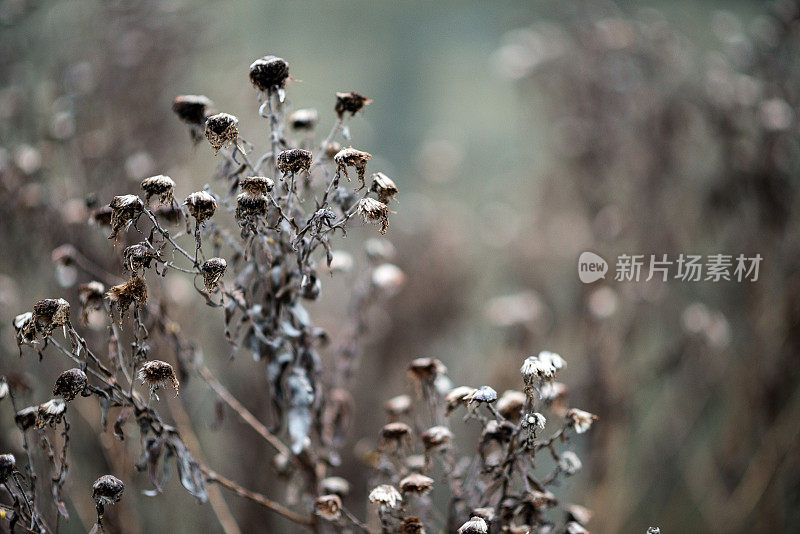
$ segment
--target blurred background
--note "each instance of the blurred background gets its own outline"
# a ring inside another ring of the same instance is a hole
[[[169,107],[176,94],[206,94],[222,110],[239,116],[243,136],[262,149],[268,137],[246,69],[254,58],[275,53],[291,63],[290,106],[318,108],[322,133],[333,123],[334,91],[360,91],[375,101],[349,124],[356,147],[376,155],[370,167],[391,176],[401,189],[388,237],[407,276],[403,290],[375,311],[362,363],[351,449],[339,472],[355,485],[349,506],[363,516],[368,474],[359,461],[383,424],[382,401],[406,390],[406,363],[423,355],[442,359],[455,383],[518,389],[522,359],[543,349],[559,352],[570,364],[559,379],[570,386],[571,403],[601,417],[578,446],[585,468],[559,490],[561,496],[595,510],[589,529],[596,532],[643,532],[652,524],[668,532],[791,532],[800,529],[800,249],[798,137],[800,8],[796,2],[721,1],[331,2],[4,0],[0,7],[0,371],[28,389],[20,403],[38,403],[66,363],[54,355],[39,364],[32,352],[19,359],[11,321],[40,298],[62,296],[77,303],[76,285],[89,278],[51,262],[52,250],[67,242],[114,274],[121,267],[103,228],[86,225],[92,206],[107,204],[114,195],[136,192],[143,176],[171,175],[182,195],[211,182],[216,161],[206,145],[194,146]],[[74,433],[68,507],[75,517],[63,531],[81,533],[94,517],[88,487],[110,468],[130,485],[118,512],[121,532],[218,531],[209,506],[200,506],[172,479],[161,498],[143,496],[150,481],[133,470],[140,444],[91,434],[99,416],[87,402]],[[619,254],[762,254],[758,282],[615,282],[579,283],[576,262],[585,249],[612,260]],[[214,398],[199,381],[188,381],[180,394],[210,465],[249,487],[281,497],[268,465],[270,454],[252,432],[229,413],[219,422]],[[190,281],[170,274],[160,290],[219,376],[256,415],[267,411],[264,386],[252,377],[258,365],[245,353],[231,359],[218,311],[199,305]],[[334,276],[310,311],[336,340],[351,281]],[[227,494],[225,498],[245,531],[293,531],[262,509]],[[2,450],[20,450],[8,403],[0,405]],[[341,246],[356,253],[374,229],[354,230]]]

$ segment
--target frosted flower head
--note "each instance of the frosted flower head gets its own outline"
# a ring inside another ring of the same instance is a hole
[[[78,368],[74,368],[65,371],[60,374],[55,383],[53,390],[53,395],[61,396],[66,401],[71,401],[79,394],[83,392],[88,382],[85,372]]]
[[[7,382],[5,378],[4,377],[0,377],[0,400],[2,400],[8,396],[10,391],[9,392],[9,387]]]
[[[108,239],[115,239],[120,231],[125,230],[143,211],[144,205],[141,199],[136,195],[129,194],[114,197],[109,205],[111,212],[110,220],[111,232]]]
[[[390,416],[397,417],[410,413],[412,405],[412,400],[410,396],[406,394],[401,394],[388,400],[383,404],[386,411]]]
[[[468,399],[476,390],[474,388],[467,386],[459,386],[452,389],[445,395],[446,411],[446,415],[449,415],[460,406],[465,405],[466,407]]]
[[[16,468],[16,462],[15,458],[13,454],[8,453],[0,455],[0,483],[5,483],[9,476],[13,473]]]
[[[477,516],[473,516],[458,529],[458,534],[488,534],[488,526],[486,522],[483,518]]]
[[[394,264],[385,263],[378,266],[372,271],[371,281],[373,286],[381,290],[388,295],[394,295],[405,283],[406,277],[402,270]]]
[[[141,183],[141,188],[145,191],[146,195],[145,202],[149,202],[151,197],[156,196],[161,204],[168,204],[172,202],[175,183],[169,176],[160,175],[145,178]]]
[[[252,195],[265,195],[274,188],[274,182],[271,178],[263,176],[249,176],[240,181],[239,185],[242,191],[250,193]]]
[[[293,174],[303,171],[309,173],[311,168],[312,160],[312,154],[310,151],[301,149],[291,149],[282,151],[278,154],[277,163],[278,170],[284,175]]]
[[[237,195],[236,213],[235,214],[236,218],[240,223],[247,218],[262,216],[266,215],[269,200],[264,194],[252,194],[245,191]]]
[[[588,534],[589,531],[579,523],[574,521],[566,522],[565,529],[565,534]]]
[[[558,354],[547,351],[541,351],[538,356],[530,356],[524,362],[520,370],[523,378],[526,384],[531,384],[534,378],[538,378],[544,380],[550,380],[554,378],[557,371],[564,367],[566,363]]]
[[[447,427],[441,426],[434,426],[422,433],[421,438],[426,450],[435,450],[441,448],[447,447],[450,443],[452,439],[452,432]]]
[[[555,400],[564,398],[566,395],[568,390],[566,385],[560,382],[545,382],[540,389],[540,393],[541,397],[546,403],[550,403]]]
[[[193,126],[200,126],[204,125],[210,109],[213,105],[212,101],[208,98],[202,95],[179,95],[173,100],[172,107],[173,112],[184,122]]]
[[[53,426],[61,421],[66,410],[66,402],[62,399],[54,398],[40,405],[37,410],[36,427],[39,428],[43,428],[46,426]]]
[[[35,426],[37,421],[38,411],[39,406],[31,406],[19,410],[15,415],[15,422],[20,429],[24,431]]]
[[[337,173],[342,172],[350,180],[347,169],[348,167],[352,167],[356,170],[360,183],[359,189],[365,187],[365,175],[367,162],[372,158],[371,154],[349,147],[339,151],[335,154],[333,159],[337,165]]]
[[[418,473],[413,473],[400,480],[400,487],[403,493],[415,493],[421,495],[427,494],[431,489],[434,482],[432,478]]]
[[[368,497],[370,502],[379,504],[381,507],[390,508],[396,508],[402,501],[402,497],[399,491],[394,486],[385,484],[376,487],[371,491]]]
[[[434,358],[417,358],[410,363],[408,369],[409,375],[413,378],[420,381],[432,383],[438,376],[444,374],[447,370],[442,362]]]
[[[350,484],[345,478],[333,476],[323,479],[320,483],[321,490],[326,494],[333,494],[338,495],[341,497],[348,495],[350,492]]]
[[[582,463],[577,454],[572,451],[564,451],[560,456],[559,467],[568,475],[573,475],[579,471],[582,467]]]
[[[381,172],[379,172],[372,175],[372,183],[369,191],[376,193],[378,200],[387,205],[399,191],[393,180]]]
[[[70,323],[70,304],[62,297],[57,299],[43,299],[37,302],[34,306],[33,316],[37,329],[46,337],[50,335],[55,327],[59,326],[63,327],[66,335],[66,328]]]
[[[112,321],[114,318],[114,311],[115,307],[119,309],[120,313],[119,321],[122,321],[126,312],[133,303],[142,304],[147,301],[147,288],[143,279],[139,276],[135,276],[128,281],[122,284],[112,286],[106,294],[110,302],[110,310]]]
[[[408,516],[403,519],[400,529],[401,534],[425,534],[424,526],[422,522],[419,517],[413,516]]]
[[[249,68],[249,77],[253,85],[261,91],[268,91],[272,89],[279,89],[283,87],[289,77],[289,66],[285,59],[272,55],[268,55],[254,61]]]
[[[195,218],[198,225],[212,217],[216,211],[217,203],[214,197],[206,191],[202,190],[193,193],[186,197],[184,202],[191,216]]]
[[[210,116],[206,119],[204,131],[206,138],[214,149],[217,155],[220,149],[229,144],[235,144],[238,139],[238,120],[235,116],[225,113],[220,113]]]
[[[225,273],[227,266],[226,259],[216,257],[206,260],[201,266],[201,273],[202,273],[206,290],[210,292],[215,290],[220,280]]]
[[[535,412],[535,413],[528,414],[525,418],[524,425],[534,431],[544,429],[546,422],[546,418],[540,413]]]
[[[123,269],[135,273],[139,271],[150,267],[152,260],[155,256],[146,242],[142,242],[125,248],[123,251]]]
[[[351,116],[362,110],[367,105],[373,101],[365,96],[355,91],[351,91],[349,92],[336,92],[336,98],[335,111],[340,118],[343,118],[345,113],[349,112]]]
[[[158,398],[155,392],[159,387],[164,388],[168,385],[173,386],[177,397],[179,390],[179,382],[171,365],[166,362],[158,360],[152,360],[144,363],[137,373],[137,377],[144,384],[149,386],[151,396]]]
[[[318,120],[318,113],[316,109],[298,109],[290,114],[288,118],[288,122],[291,128],[295,130],[312,130],[316,127]]]
[[[95,481],[92,487],[92,496],[94,501],[98,507],[117,503],[121,497],[125,487],[122,481],[112,475],[103,475]]]
[[[341,498],[337,495],[331,494],[318,497],[315,504],[315,513],[321,517],[328,521],[336,521],[340,519],[342,514],[342,505]]]
[[[597,420],[597,416],[588,412],[573,408],[567,411],[566,418],[572,428],[579,434],[585,433],[592,425],[593,421]]]
[[[399,447],[403,441],[411,435],[411,429],[407,424],[400,422],[394,422],[385,424],[380,433],[382,442],[384,448],[388,445],[392,445],[396,447]]]
[[[527,397],[523,392],[515,390],[506,390],[499,398],[496,404],[496,407],[499,413],[508,419],[513,420],[519,419]]]
[[[81,306],[81,320],[84,325],[88,323],[89,311],[102,309],[105,290],[105,286],[101,283],[97,281],[93,281],[85,284],[81,284],[78,288],[79,299]]]
[[[20,347],[25,344],[32,345],[36,343],[36,323],[32,312],[27,312],[16,316],[13,322],[17,343]]]
[[[481,386],[469,395],[466,399],[468,404],[477,403],[492,403],[496,401],[498,397],[497,393],[494,389],[489,386]]]

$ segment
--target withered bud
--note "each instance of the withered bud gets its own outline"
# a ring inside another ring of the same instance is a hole
[[[526,400],[526,396],[523,392],[515,390],[506,390],[497,401],[496,407],[499,413],[508,419],[516,421],[520,418],[523,407]]]
[[[347,167],[352,167],[356,169],[360,185],[359,189],[365,188],[365,175],[367,162],[372,158],[371,154],[348,147],[335,154],[333,159],[337,165],[337,173],[343,172],[350,182],[350,178],[348,174]]]
[[[144,304],[147,300],[147,288],[143,279],[135,275],[132,279],[120,285],[112,286],[106,294],[111,304],[110,309],[112,321],[114,318],[114,308],[117,307],[120,311],[120,321],[123,319],[126,312],[133,303]]]
[[[36,427],[39,428],[43,428],[48,425],[53,426],[61,421],[66,410],[66,403],[64,400],[54,398],[40,405],[37,410]]]
[[[130,195],[115,196],[109,205],[111,212],[111,232],[109,239],[115,239],[119,232],[127,228],[143,211],[144,205],[141,199],[137,195],[128,194]]]
[[[38,406],[31,406],[19,410],[15,415],[15,422],[20,429],[24,431],[35,426],[37,420]]]
[[[103,299],[105,291],[105,286],[101,283],[97,281],[93,281],[85,284],[81,284],[78,288],[79,299],[82,309],[81,320],[84,325],[88,323],[88,315],[91,310],[100,310],[103,306]]]
[[[315,505],[315,511],[317,515],[329,521],[336,521],[340,519],[342,514],[342,503],[340,497],[334,494],[317,497]]]
[[[71,401],[84,390],[88,382],[86,374],[80,369],[75,368],[64,371],[60,374],[55,383],[53,390],[53,395],[60,396],[66,401]]]
[[[399,484],[403,493],[427,494],[431,489],[433,485],[433,479],[419,473],[412,473],[401,480]]]
[[[0,483],[5,483],[12,474],[16,468],[16,461],[14,455],[9,453],[0,455]]]
[[[372,198],[362,198],[358,204],[358,210],[361,215],[364,222],[367,223],[374,223],[380,225],[380,233],[385,234],[389,226],[388,215],[389,211],[386,205]]]
[[[213,105],[212,101],[208,98],[202,95],[179,95],[173,100],[172,109],[175,114],[183,121],[191,125],[198,126],[204,125],[210,109]]]
[[[239,220],[250,217],[262,216],[266,214],[269,201],[265,195],[259,194],[252,194],[246,191],[237,195],[237,205],[235,215],[238,221]]]
[[[230,143],[235,144],[238,138],[238,120],[235,116],[225,113],[218,113],[207,118],[205,124],[205,135],[210,144],[215,150],[215,154],[218,154],[219,150]]]
[[[135,273],[146,268],[149,268],[152,260],[155,256],[146,242],[140,242],[142,243],[132,245],[123,249],[123,269]]]
[[[406,394],[402,394],[387,400],[384,404],[384,408],[390,416],[397,417],[410,413],[412,405],[412,400],[410,396]]]
[[[442,362],[434,358],[417,358],[410,363],[408,368],[409,374],[411,377],[424,382],[433,382],[438,375],[445,374],[447,370]]]
[[[424,526],[422,522],[419,517],[413,516],[409,516],[404,518],[402,523],[400,529],[401,534],[425,534]]]
[[[221,277],[224,276],[227,267],[227,263],[225,259],[216,257],[206,260],[201,266],[201,271],[203,275],[205,289],[210,292],[215,290]]]
[[[334,494],[343,497],[349,494],[350,490],[350,484],[345,478],[333,476],[323,479],[320,483],[321,491],[326,494]]]
[[[268,55],[254,61],[249,68],[249,76],[252,83],[256,88],[262,91],[267,91],[274,88],[282,88],[285,84],[289,76],[289,64],[283,59],[272,55]]]
[[[432,450],[446,447],[451,442],[452,436],[452,432],[447,428],[443,426],[434,426],[422,433],[421,438],[426,450]]]
[[[274,186],[274,182],[271,178],[263,176],[250,176],[241,180],[239,184],[243,192],[247,192],[253,195],[266,195]]]
[[[13,324],[18,345],[20,346],[24,344],[32,344],[36,343],[36,325],[32,312],[26,312],[15,317]]]
[[[168,204],[172,202],[175,183],[170,177],[163,175],[158,175],[146,178],[141,182],[141,186],[146,194],[145,202],[148,202],[152,196],[158,196],[159,202],[162,204]]]
[[[339,117],[343,118],[345,113],[349,112],[352,116],[363,109],[368,104],[372,103],[372,100],[365,96],[355,91],[349,92],[336,92],[336,99],[335,110]]]
[[[376,503],[387,508],[396,508],[402,501],[402,497],[399,491],[393,486],[384,484],[376,487],[369,494],[368,498],[371,503]]]
[[[395,444],[399,444],[404,439],[411,435],[411,429],[407,424],[400,422],[392,422],[394,423],[389,423],[383,426],[381,430],[381,438],[384,443],[394,442]]]
[[[288,118],[288,121],[292,129],[297,130],[312,130],[316,127],[318,120],[318,113],[316,109],[299,109],[290,114]]]
[[[488,526],[486,522],[483,518],[477,516],[473,516],[470,520],[466,522],[457,530],[458,534],[488,534]]]
[[[193,193],[186,197],[184,203],[187,207],[189,212],[196,220],[198,225],[201,224],[213,216],[217,207],[217,203],[214,197],[204,190]]]
[[[33,314],[37,329],[42,332],[43,336],[46,337],[50,335],[55,327],[60,326],[65,328],[70,322],[70,306],[68,302],[62,298],[56,299],[44,299],[37,302],[34,306],[34,310]]]
[[[392,179],[381,172],[379,172],[372,175],[372,183],[369,191],[376,193],[378,200],[387,205],[399,191]]]
[[[475,392],[475,388],[467,386],[460,386],[450,390],[445,396],[446,410],[446,415],[449,415],[460,406],[467,406],[467,398]]]
[[[278,154],[277,163],[278,168],[284,175],[296,173],[300,171],[310,172],[312,160],[312,154],[310,151],[301,149],[292,149],[283,151]]]
[[[115,504],[120,500],[125,488],[124,483],[119,479],[112,475],[103,475],[95,481],[92,487],[92,497],[97,506],[101,506]]]
[[[141,380],[142,384],[150,386],[150,395],[158,399],[154,392],[160,387],[165,389],[169,384],[173,387],[177,396],[179,392],[179,382],[172,367],[169,363],[158,360],[152,360],[144,363],[137,373],[137,377]]]

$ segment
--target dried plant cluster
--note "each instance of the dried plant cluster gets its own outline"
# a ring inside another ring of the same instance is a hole
[[[386,234],[398,185],[382,171],[366,176],[373,155],[336,141],[350,139],[346,123],[372,101],[358,92],[336,93],[334,126],[318,145],[313,138],[320,115],[313,109],[288,110],[289,63],[269,55],[250,65],[249,78],[257,91],[259,116],[266,120],[269,147],[255,158],[253,146],[240,136],[238,117],[217,111],[206,96],[184,95],[174,99],[172,110],[187,126],[195,144],[205,141],[220,160],[213,187],[181,192],[182,183],[162,174],[141,179],[141,192],[122,192],[92,214],[92,223],[104,229],[123,266],[117,275],[108,274],[68,244],[53,252],[55,263],[79,268],[90,278],[78,287],[79,313],[63,298],[42,299],[13,323],[20,354],[61,355],[68,366],[53,383],[53,398],[28,407],[18,405],[20,393],[11,381],[0,380],[0,398],[9,397],[22,438],[23,462],[12,454],[0,455],[0,480],[7,494],[0,507],[12,531],[52,533],[69,517],[64,491],[70,468],[70,417],[73,403],[98,402],[103,430],[113,418],[113,434],[120,442],[133,433],[140,442],[138,469],[147,473],[153,486],[148,495],[161,493],[174,467],[184,488],[201,502],[216,499],[208,484],[216,484],[314,532],[435,532],[442,528],[460,532],[546,532],[557,527],[580,533],[589,511],[567,506],[566,522],[550,513],[559,500],[547,489],[581,466],[573,451],[560,452],[559,445],[590,428],[594,415],[565,407],[565,387],[553,381],[564,361],[547,351],[524,362],[524,390],[498,394],[490,386],[451,388],[440,361],[425,358],[413,361],[408,371],[415,393],[388,401],[389,420],[368,462],[376,471],[376,485],[369,494],[369,516],[361,520],[347,508],[350,482],[337,475],[354,404],[351,392],[371,304],[402,286],[404,273],[391,262],[392,246],[378,237],[365,242],[366,267],[352,291],[352,331],[340,347],[330,347],[328,334],[312,322],[304,303],[320,298],[323,272],[350,270],[355,260],[334,247],[332,239],[359,218]],[[175,390],[194,376],[261,436],[272,451],[275,474],[294,490],[283,504],[219,474],[205,463],[191,427],[167,422],[187,419],[179,400],[168,404],[169,419],[161,414],[167,400],[158,398],[158,389]],[[219,311],[232,354],[245,350],[265,366],[274,424],[271,428],[259,421],[205,364],[195,342],[185,337],[159,290],[175,276],[190,277],[201,300]],[[103,531],[107,508],[123,499],[126,482],[109,473],[97,479],[90,492],[97,511],[93,531]],[[465,421],[481,425],[482,433],[473,456],[458,457],[448,422],[463,406]],[[81,330],[99,315],[106,343],[91,348]],[[548,474],[538,475],[537,451],[546,451],[552,462]],[[445,512],[437,511],[431,496],[441,492],[451,500]],[[544,439],[545,418],[539,410],[549,410],[556,430]],[[223,526],[229,523],[218,502],[213,508]],[[34,454],[39,447],[46,452],[47,465]],[[359,184],[350,185],[349,169],[355,170]],[[333,362],[323,373],[323,354]]]

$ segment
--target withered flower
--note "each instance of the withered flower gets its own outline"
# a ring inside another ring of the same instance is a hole
[[[75,368],[64,371],[60,374],[55,383],[53,390],[53,395],[61,396],[66,401],[71,401],[84,390],[87,384],[87,375],[80,369]]]
[[[244,219],[266,215],[269,200],[265,195],[259,194],[252,194],[245,191],[237,195],[237,205],[235,215],[238,221],[242,222]]]
[[[151,397],[155,397],[158,401],[158,397],[155,393],[159,387],[164,388],[169,385],[173,387],[177,396],[179,392],[179,382],[172,367],[169,363],[158,360],[151,360],[144,363],[137,373],[137,377],[141,380],[142,384],[149,386]]]
[[[90,218],[89,223],[94,225],[95,224],[109,226],[111,225],[112,217],[112,208],[107,205],[98,208],[92,211]]]
[[[143,279],[137,276],[135,276],[128,281],[110,288],[106,295],[110,302],[110,311],[112,322],[114,319],[114,308],[117,307],[120,311],[120,321],[123,319],[126,312],[133,303],[144,304],[147,300],[147,288]]]
[[[419,517],[413,516],[408,516],[403,519],[400,530],[401,534],[425,534],[425,530],[422,522]]]
[[[254,61],[249,68],[249,76],[252,83],[256,88],[262,91],[268,91],[272,89],[278,89],[284,86],[289,76],[289,68],[288,63],[283,59],[272,55],[268,55]]]
[[[412,400],[410,396],[406,394],[401,394],[388,400],[384,403],[384,407],[388,414],[393,417],[398,417],[410,413],[412,405]]]
[[[139,271],[150,267],[152,259],[156,256],[150,249],[146,241],[126,247],[123,251],[123,269],[137,274]]]
[[[321,480],[320,485],[321,491],[326,494],[334,494],[343,497],[349,494],[350,490],[350,483],[342,477],[332,476]]]
[[[88,316],[90,311],[95,310],[100,310],[103,306],[103,296],[105,292],[105,286],[101,283],[97,281],[93,281],[85,284],[81,284],[78,288],[79,300],[81,304],[82,311],[81,316],[81,320],[84,325],[88,323]]]
[[[541,430],[545,428],[546,423],[546,419],[541,413],[535,412],[526,415],[521,424],[523,428],[529,428],[534,434],[537,429]]]
[[[437,376],[445,374],[447,369],[442,362],[434,358],[417,358],[410,363],[408,369],[409,375],[413,378],[425,382],[433,382]]]
[[[70,306],[68,302],[62,298],[56,299],[44,299],[37,302],[34,306],[33,318],[34,318],[37,330],[41,332],[44,337],[49,336],[55,327],[62,326],[66,337],[66,329],[70,322]]]
[[[524,382],[528,385],[532,384],[533,379],[537,377],[544,380],[550,380],[554,378],[557,371],[564,367],[566,363],[560,355],[549,351],[541,351],[538,356],[530,356],[524,362],[520,370]]]
[[[372,175],[372,183],[369,191],[376,193],[378,200],[387,205],[399,191],[392,179],[381,172],[379,172]]]
[[[201,266],[201,271],[203,275],[205,289],[210,292],[215,290],[221,277],[224,275],[227,267],[227,263],[225,259],[216,257],[205,261]]]
[[[489,386],[482,386],[477,389],[466,398],[467,404],[478,403],[492,403],[496,401],[498,396],[496,391]]]
[[[567,450],[561,453],[559,463],[559,467],[568,475],[573,475],[582,469],[582,462],[575,452]],[[582,523],[585,521],[578,521]]]
[[[219,150],[228,144],[235,144],[238,139],[238,120],[235,116],[225,113],[218,113],[207,118],[205,124],[205,134],[206,138],[215,150],[215,154],[218,154]]]
[[[411,429],[407,424],[400,422],[393,422],[385,425],[381,430],[382,448],[385,448],[390,445],[396,447],[400,447],[403,441],[409,437],[411,433]]]
[[[36,324],[34,320],[32,312],[26,312],[16,316],[13,322],[17,343],[20,347],[25,344],[32,345],[36,343]]]
[[[433,485],[433,479],[419,473],[412,473],[401,480],[399,484],[403,493],[415,493],[421,495],[427,494],[431,489]]]
[[[488,526],[486,522],[483,518],[477,516],[473,516],[470,520],[466,522],[457,530],[458,534],[488,534]]]
[[[355,91],[349,92],[336,92],[336,99],[335,110],[339,117],[343,118],[345,113],[349,112],[352,116],[363,109],[367,105],[373,101],[365,96]]]
[[[199,225],[212,217],[216,211],[217,203],[214,197],[208,191],[203,190],[192,193],[186,197],[184,203],[187,207],[190,215],[194,217]]]
[[[299,109],[290,114],[288,118],[288,121],[292,129],[297,130],[312,130],[315,128],[318,121],[318,113],[316,109]]]
[[[66,404],[65,400],[54,398],[40,405],[37,410],[36,425],[37,428],[43,428],[48,425],[53,426],[61,421],[66,410]]]
[[[386,205],[372,198],[364,198],[359,201],[358,210],[361,215],[364,222],[380,224],[380,233],[385,234],[389,226],[388,217],[389,210]]]
[[[15,422],[20,429],[24,431],[35,426],[36,425],[38,410],[38,406],[31,406],[19,410],[15,415]]]
[[[99,515],[102,516],[104,506],[108,505],[112,505],[118,502],[123,494],[125,487],[124,483],[119,479],[112,475],[103,475],[95,481],[92,487],[92,497],[96,505]]]
[[[201,126],[205,124],[210,109],[213,105],[212,101],[204,95],[179,95],[173,100],[172,107],[173,112],[183,121],[194,126]]]
[[[593,422],[599,418],[597,416],[588,412],[574,408],[567,411],[566,418],[573,429],[579,434],[585,433],[591,426]]]
[[[302,170],[309,174],[312,161],[312,154],[310,151],[301,149],[292,149],[283,151],[278,154],[277,163],[278,169],[284,175],[296,173]]]
[[[158,196],[159,202],[162,204],[168,204],[172,202],[175,183],[170,177],[163,175],[158,175],[146,178],[141,182],[141,186],[146,194],[145,202],[148,202],[152,196]]]
[[[317,498],[315,505],[316,514],[329,521],[336,521],[340,519],[342,514],[342,503],[340,497],[334,494],[329,495],[324,495]]]
[[[372,158],[371,154],[348,147],[335,154],[333,159],[337,165],[337,173],[342,172],[350,182],[350,178],[348,174],[347,167],[352,167],[356,169],[360,185],[359,190],[365,187],[365,175],[367,162]]]
[[[393,486],[385,484],[376,487],[371,491],[368,497],[370,502],[379,504],[383,508],[396,508],[402,501],[402,497],[399,491]]]
[[[266,195],[274,186],[274,182],[271,178],[263,176],[250,176],[241,180],[239,184],[242,191],[250,193],[252,195]]]
[[[14,455],[9,453],[0,455],[0,483],[6,483],[7,479],[11,476],[16,468],[16,461]]]
[[[452,439],[452,432],[447,427],[441,426],[435,426],[428,429],[420,435],[421,438],[426,450],[430,451],[447,447],[450,443]]]
[[[467,386],[460,386],[452,389],[445,395],[446,411],[446,415],[449,415],[460,406],[466,406],[468,398],[475,392],[475,388]]]
[[[143,211],[144,205],[141,199],[135,195],[130,194],[128,195],[115,196],[109,205],[111,212],[111,233],[108,239],[115,239],[119,232],[127,228]]]
[[[496,407],[499,413],[508,419],[513,420],[519,419],[526,399],[525,393],[515,390],[507,390],[497,399]]]

